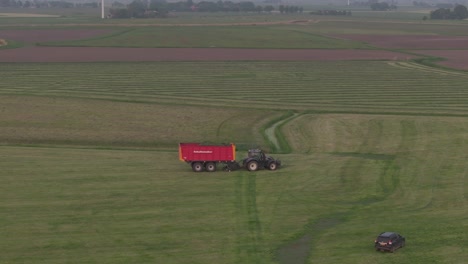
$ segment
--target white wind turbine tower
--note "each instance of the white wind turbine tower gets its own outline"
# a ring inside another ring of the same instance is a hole
[[[103,20],[104,18],[104,0],[101,0],[101,16]]]

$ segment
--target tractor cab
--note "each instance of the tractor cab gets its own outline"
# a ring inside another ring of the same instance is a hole
[[[265,155],[263,151],[259,149],[252,149],[248,150],[248,158],[256,158],[260,160],[264,160],[265,159]]]

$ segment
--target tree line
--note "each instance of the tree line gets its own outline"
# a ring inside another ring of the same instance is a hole
[[[110,10],[109,18],[140,18],[163,17],[168,16],[169,12],[259,12],[271,12],[275,10],[274,5],[256,5],[252,2],[248,1],[236,2],[220,0],[216,2],[208,1],[203,1],[196,3],[191,0],[176,2],[168,2],[164,0],[135,0],[126,6],[118,2],[114,2],[113,6]],[[278,11],[281,13],[295,13],[304,11],[302,7],[280,5]]]
[[[460,19],[464,19],[468,18],[468,10],[466,6],[462,5],[456,5],[453,9],[453,10],[449,8],[440,8],[434,11],[430,11],[430,18],[433,19],[438,19],[447,20],[452,19],[450,20]]]
[[[394,4],[390,4],[386,2],[375,2],[370,5],[371,10],[376,11],[383,11],[396,10],[397,8],[398,7]]]
[[[350,16],[352,15],[351,11],[345,10],[319,10],[315,11],[312,11],[308,14],[315,15],[320,15],[337,16]]]

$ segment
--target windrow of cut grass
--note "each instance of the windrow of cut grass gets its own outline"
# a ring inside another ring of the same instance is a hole
[[[97,99],[126,102],[159,103],[178,105],[198,105],[224,107],[266,109],[277,110],[353,112],[360,113],[394,113],[420,115],[468,115],[466,83],[468,77],[467,73],[442,70],[407,62],[364,61],[326,62],[312,61],[314,62],[165,62],[143,63],[68,63],[46,64],[41,63],[19,64],[10,63],[0,64],[2,79],[0,86],[0,95],[26,95]]]

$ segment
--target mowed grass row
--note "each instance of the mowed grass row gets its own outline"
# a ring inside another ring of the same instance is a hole
[[[270,120],[280,117],[282,113],[277,111],[269,110],[253,110],[249,109],[194,106],[179,104],[150,104],[70,98],[35,96],[0,96],[0,145],[40,145],[85,146],[91,148],[108,148],[175,149],[179,142],[192,141],[210,143],[226,143],[235,142],[240,145],[249,146],[257,146],[262,145],[267,147],[267,143],[258,131]]]
[[[2,261],[9,263],[276,263],[294,263],[299,260],[304,263],[463,263],[466,258],[466,168],[465,159],[467,118],[414,117],[340,114],[321,115],[303,114],[282,127],[284,133],[295,154],[275,155],[284,162],[284,167],[277,171],[196,173],[177,159],[177,152],[1,147],[2,169],[0,173],[0,222],[4,238],[0,243],[3,250]],[[393,254],[374,252],[373,245],[374,236],[385,229],[400,232],[407,237],[407,246]]]
[[[109,35],[96,38],[81,40],[41,43],[41,45],[48,46],[81,46],[104,47],[152,47],[159,48],[163,47],[192,48],[293,48],[297,49],[306,48],[341,49],[371,48],[369,45],[355,41],[342,39],[338,39],[314,34],[308,30],[302,30],[303,28],[308,29],[310,26],[292,26],[288,27],[270,26],[250,26],[171,26],[149,27],[134,27],[130,29],[118,30],[114,33]]]
[[[466,88],[467,74],[431,68],[408,62],[364,61],[330,62],[165,62],[143,63],[89,63],[69,64],[65,63],[49,64],[34,63],[28,64],[0,64],[2,79],[0,86],[0,93],[6,95],[34,95],[116,100],[130,102],[164,103],[184,105],[225,106],[247,108],[353,112],[386,113],[406,113],[428,115],[432,114],[445,115],[467,115],[468,92]]]

